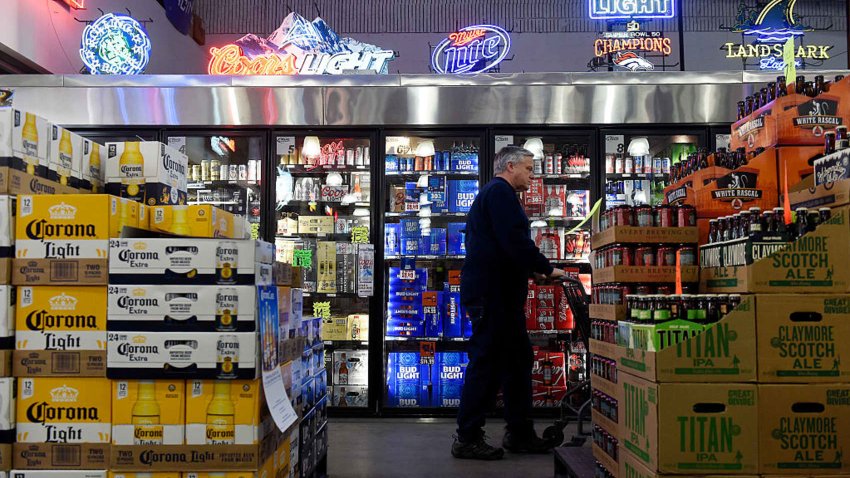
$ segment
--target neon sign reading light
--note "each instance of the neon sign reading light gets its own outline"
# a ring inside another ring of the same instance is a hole
[[[675,0],[589,0],[589,6],[590,18],[603,20],[612,19],[628,19],[675,18]]]
[[[104,15],[85,27],[82,38],[80,52],[81,59],[92,74],[118,74],[129,75],[142,73],[149,62],[151,47],[150,39],[142,26],[134,19],[126,15],[109,13]]]
[[[499,64],[507,55],[510,49],[511,43],[509,34],[502,28],[490,25],[473,25],[454,32],[436,46],[432,54],[431,62],[433,70],[442,74],[473,74],[489,70]]]

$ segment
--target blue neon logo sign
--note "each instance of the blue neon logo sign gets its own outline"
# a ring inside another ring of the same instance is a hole
[[[500,27],[489,25],[472,25],[452,33],[444,40],[436,46],[432,54],[431,63],[433,70],[441,74],[473,74],[486,71],[494,67],[505,59],[510,49],[511,43],[509,33]]]
[[[142,73],[149,62],[151,47],[151,41],[141,24],[131,17],[126,15],[109,13],[104,15],[85,27],[81,41],[80,54],[83,62],[92,74],[115,74],[130,75]]]
[[[675,0],[588,0],[589,4],[590,18],[603,20],[616,19],[638,19],[671,18],[675,18]]]

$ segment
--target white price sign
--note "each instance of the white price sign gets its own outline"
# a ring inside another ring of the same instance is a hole
[[[605,153],[608,154],[622,153],[625,149],[624,140],[624,135],[605,135]]]
[[[169,137],[167,141],[169,147],[173,148],[180,151],[182,153],[186,154],[186,141],[187,139],[184,135],[179,137]]]
[[[295,149],[295,137],[291,136],[281,136],[276,138],[276,155],[291,154]]]
[[[500,150],[504,147],[514,144],[514,136],[510,135],[495,135],[495,147],[494,151],[498,152]]]
[[[715,134],[716,149],[723,148],[729,149],[731,140],[731,134]]]

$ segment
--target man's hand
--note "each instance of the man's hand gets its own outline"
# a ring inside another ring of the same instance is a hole
[[[558,277],[563,277],[566,275],[564,270],[558,268],[554,268],[552,272],[548,277],[551,279],[560,278]]]

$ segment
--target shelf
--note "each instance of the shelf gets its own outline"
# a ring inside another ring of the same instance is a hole
[[[303,292],[303,297],[311,297],[316,296],[316,297],[339,298],[362,298],[356,294],[358,293],[343,293],[339,292],[335,293],[315,292]]]
[[[309,205],[311,202],[315,204],[331,205],[334,207],[371,207],[372,204],[368,202],[359,202],[347,203],[328,201],[323,201],[319,200],[315,201],[301,200],[288,200],[285,205],[281,202],[277,202],[277,205],[284,207],[298,205]]]
[[[190,205],[198,205],[202,204],[217,205],[239,205],[244,204],[244,201],[216,201],[200,199],[192,199],[186,202]]]
[[[538,174],[534,175],[535,178],[550,179],[590,179],[590,173],[588,172],[586,173],[575,173],[553,174]]]
[[[286,235],[276,234],[275,237],[282,239],[292,239],[315,238],[333,238],[337,236],[346,238],[350,240],[352,234],[348,233],[300,233],[295,235]]]
[[[527,330],[528,335],[571,335],[572,332],[569,330]]]
[[[292,175],[324,175],[333,172],[341,173],[362,172],[369,172],[370,166],[366,165],[362,166],[347,166],[343,168],[336,167],[315,166],[310,167],[303,165],[279,165],[278,167],[284,166]]]
[[[256,183],[251,183],[244,180],[218,180],[214,181],[198,181],[187,183],[187,189],[194,190],[203,189],[226,186],[235,186],[243,188],[261,189],[261,185]]]
[[[538,221],[569,222],[578,222],[582,221],[586,219],[585,217],[576,217],[554,216],[535,216],[533,217],[528,217],[529,221]]]
[[[325,346],[330,346],[336,348],[353,349],[357,349],[361,347],[365,347],[368,348],[368,341],[342,340],[324,340],[323,342]]]
[[[465,217],[469,214],[465,212],[454,213],[448,212],[432,213],[428,215],[424,215],[420,216],[419,213],[421,211],[412,211],[410,212],[386,212],[384,217],[390,218],[394,217],[409,218],[418,218],[451,217]]]
[[[549,259],[550,263],[563,264],[590,264],[589,258],[583,258],[579,259]]]
[[[479,177],[479,171],[437,171],[433,170],[431,171],[399,171],[385,172],[385,177],[417,177],[425,175],[444,176],[471,177]]]
[[[465,337],[453,337],[449,338],[443,337],[417,337],[395,336],[385,336],[385,341],[390,342],[415,342],[430,341],[437,342],[460,343],[466,343],[469,339]]]
[[[668,180],[671,174],[667,174],[641,173],[631,173],[627,174],[615,173],[606,173],[606,179],[657,179]]]
[[[400,260],[404,259],[427,260],[464,260],[466,255],[390,255],[385,257],[386,260]]]

